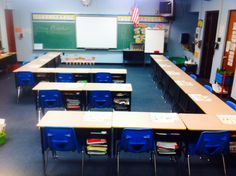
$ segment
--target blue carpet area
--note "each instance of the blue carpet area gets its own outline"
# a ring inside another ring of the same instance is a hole
[[[42,167],[42,159],[40,141],[40,134],[36,126],[37,121],[33,93],[30,91],[25,91],[18,104],[16,104],[16,91],[14,83],[14,74],[10,74],[0,75],[0,118],[5,118],[7,125],[7,143],[0,147],[0,176],[43,176]],[[132,84],[133,88],[132,99],[132,111],[166,112],[170,112],[171,108],[169,104],[165,103],[161,96],[161,91],[155,87],[155,85],[151,78],[150,69],[149,67],[130,66],[124,66],[128,69],[127,82]],[[120,168],[121,176],[149,176],[153,175],[153,169],[152,164],[149,160],[149,155],[147,154],[138,155],[121,153],[121,164]],[[80,175],[80,167],[81,165],[80,154],[74,153],[59,153],[59,159],[55,161],[51,159],[51,154],[49,159],[48,174],[50,176],[75,176]],[[110,160],[105,157],[86,157],[85,168],[85,176],[106,176],[115,175],[115,160]],[[186,163],[183,156],[180,160],[179,169],[176,162],[170,161],[168,157],[158,157],[157,162],[157,175],[161,176],[182,175],[186,175]],[[223,175],[223,170],[221,164],[221,160],[213,160],[213,164],[201,161],[195,156],[192,161],[193,165],[192,170],[194,175],[212,175],[217,176]],[[229,172],[229,175],[236,175],[235,160],[231,158],[227,160]],[[99,65],[93,67],[110,68],[123,68],[123,65]]]

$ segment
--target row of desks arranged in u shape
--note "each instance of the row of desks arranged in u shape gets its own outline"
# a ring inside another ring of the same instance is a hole
[[[126,82],[126,78],[127,70],[125,69],[115,69],[93,68],[61,68],[57,66],[61,63],[60,52],[50,52],[46,54],[39,57],[35,59],[15,70],[14,71],[15,73],[22,72],[31,72],[34,74],[36,82],[45,81],[55,82],[56,74],[61,73],[71,73],[73,74],[75,78],[75,82],[80,81],[94,82],[94,76],[96,73],[103,72],[111,73],[113,82],[118,83],[124,83]]]
[[[95,139],[100,138],[106,141],[107,150],[101,152],[111,157],[116,155],[117,148],[116,144],[117,140],[121,139],[122,130],[127,128],[132,129],[153,129],[155,137],[155,142],[169,140],[178,143],[180,147],[172,154],[181,154],[181,144],[187,142],[197,139],[202,131],[208,131],[227,130],[231,132],[236,132],[236,112],[229,107],[215,95],[209,92],[197,82],[191,78],[184,72],[170,61],[161,55],[153,55],[152,58],[153,77],[156,82],[162,86],[164,96],[170,96],[171,102],[173,106],[177,105],[180,110],[176,113],[152,112],[129,112],[131,109],[131,96],[132,88],[131,84],[93,83],[64,83],[42,82],[33,87],[33,91],[37,91],[36,102],[36,108],[39,109],[39,92],[42,90],[51,90],[56,89],[63,93],[65,102],[68,102],[65,97],[72,99],[78,94],[81,102],[81,110],[89,110],[90,98],[91,91],[97,91],[104,90],[113,92],[113,102],[117,101],[119,105],[123,105],[124,97],[129,99],[128,109],[123,109],[115,108],[115,110],[123,110],[124,112],[118,111],[108,112],[88,111],[48,111],[39,121],[37,125],[40,128],[44,168],[46,171],[45,151],[45,142],[46,138],[45,133],[48,128],[70,128],[75,129],[77,136],[84,146],[87,154],[95,154],[89,150],[94,146],[89,146],[88,138]],[[38,68],[36,73],[47,68]],[[49,68],[54,74],[56,69]],[[16,72],[23,69],[19,68]],[[69,69],[65,72],[70,72]]]
[[[152,55],[152,63],[153,75],[154,79],[160,84],[164,92],[169,95],[173,105],[177,105],[179,108],[179,113],[182,113],[181,118],[185,124],[188,130],[196,131],[213,130],[229,130],[236,131],[236,122],[235,120],[236,112],[231,108],[224,102],[214,94],[210,92],[199,83],[193,79],[186,73],[162,55]]]

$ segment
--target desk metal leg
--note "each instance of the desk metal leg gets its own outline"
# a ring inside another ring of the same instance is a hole
[[[47,175],[46,171],[47,169],[48,155],[48,151],[44,151],[44,147],[43,132],[43,128],[40,128],[41,140],[41,146],[42,152],[43,166],[43,172],[45,176]]]
[[[17,103],[18,105],[19,101],[21,91],[21,87],[19,85],[17,88]]]

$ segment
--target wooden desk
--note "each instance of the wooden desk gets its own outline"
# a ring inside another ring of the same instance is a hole
[[[32,90],[36,91],[45,90],[49,90],[56,89],[63,92],[64,98],[67,103],[67,100],[73,98],[73,96],[70,96],[70,98],[67,97],[68,93],[72,92],[76,93],[80,92],[80,99],[82,109],[87,109],[89,102],[89,92],[92,91],[101,90],[112,91],[113,95],[113,100],[115,105],[114,109],[117,110],[126,110],[130,111],[131,109],[131,98],[132,88],[131,84],[124,84],[104,83],[65,83],[45,82],[39,82]],[[122,101],[128,102],[128,104],[120,104],[118,103]],[[37,99],[36,105],[36,109],[38,109],[38,101]]]
[[[10,53],[8,53],[0,54],[0,69],[6,69],[8,65],[9,65],[13,64],[17,62],[16,53],[14,52]]]
[[[58,73],[70,73],[74,74],[75,80],[76,81],[86,80],[88,82],[94,82],[94,77],[96,73],[101,72],[107,72],[112,74],[112,78],[113,82],[118,83],[124,83],[126,82],[126,78],[127,70],[125,69],[111,69],[91,68],[56,68],[61,62],[60,56],[61,52],[50,52],[46,54],[39,57],[38,58],[31,61],[27,64],[15,70],[14,71],[14,72],[27,71],[34,73],[36,77],[36,81],[38,82],[43,81],[48,81],[52,82],[55,81],[55,75]]]
[[[48,111],[44,116],[38,123],[36,126],[40,128],[41,136],[41,146],[42,146],[44,146],[44,129],[47,127],[55,127],[74,128],[77,133],[78,138],[82,141],[82,146],[83,144],[85,149],[86,147],[86,139],[91,138],[103,138],[107,139],[108,149],[108,156],[112,156],[113,150],[113,143],[110,141],[113,141],[113,137],[111,128],[112,120],[112,112],[86,112],[64,111]],[[43,147],[42,148],[43,162],[43,166],[45,170],[46,163],[45,165],[45,152],[43,148]]]
[[[178,114],[174,114],[176,119],[172,120],[156,120],[155,117],[162,116],[162,117],[166,116],[168,118],[173,117],[173,113],[164,113],[144,112],[113,112],[113,116],[112,125],[113,128],[148,128],[162,130],[186,130],[186,128],[184,124],[179,117]]]
[[[62,53],[58,52],[50,52],[46,54],[41,56],[36,59],[33,60],[27,64],[13,71],[16,72],[25,71],[29,71],[34,73],[34,71],[42,67],[55,67],[59,64],[60,60],[60,54]]]
[[[193,131],[199,131],[216,130],[223,130],[236,131],[236,124],[223,124],[217,117],[217,115],[201,114],[179,114],[179,116],[186,126],[188,130]]]
[[[62,127],[79,128],[83,128],[98,129],[102,128],[103,129],[110,129],[112,124],[112,112],[98,112],[92,111],[94,112],[76,111],[48,111],[39,122],[38,121],[37,127],[43,128],[44,127]]]
[[[179,89],[193,101],[204,113],[209,114],[217,114],[221,113],[230,114],[235,114],[235,111],[228,106],[221,100],[218,97],[211,93],[196,81],[194,80],[188,75],[170,61],[163,56],[161,55],[152,55],[153,61],[162,71],[171,81]],[[207,97],[207,101],[200,101],[196,99],[191,95],[199,95],[203,97]],[[168,87],[168,91],[171,91],[171,88]],[[181,99],[182,97],[182,93],[180,97]],[[185,83],[187,84],[183,84],[183,82]]]

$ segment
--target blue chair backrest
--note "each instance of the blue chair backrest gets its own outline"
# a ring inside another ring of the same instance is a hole
[[[15,77],[16,75],[16,84],[17,88],[19,86],[26,86],[33,87],[36,83],[35,78],[32,72],[23,71],[21,72],[16,72]]]
[[[90,96],[90,107],[93,108],[112,108],[113,106],[112,95],[110,91],[91,91]]]
[[[204,86],[208,91],[213,92],[213,88],[209,85],[204,85]]]
[[[175,60],[172,61],[176,66],[177,62],[176,60]]]
[[[56,81],[59,82],[75,82],[74,75],[71,73],[59,73],[57,74],[56,75]]]
[[[101,72],[100,73],[96,73],[95,76],[95,82],[98,83],[112,83],[113,82],[112,79],[111,73]]]
[[[226,101],[226,104],[236,111],[236,104],[234,102],[230,101]]]
[[[79,153],[82,149],[81,144],[79,143],[77,139],[76,134],[73,128],[64,128],[50,127],[46,127],[48,128],[44,128],[43,131],[44,147],[43,145],[44,150],[50,149],[52,151],[76,151],[76,149]]]
[[[153,131],[150,129],[124,129],[122,132],[122,134],[120,142],[120,149],[125,151],[128,152],[139,153],[144,152],[148,152],[154,149],[154,142]]]
[[[182,70],[185,72],[186,72],[187,68],[184,66],[182,66],[181,69]]]
[[[206,155],[210,156],[214,155],[225,154],[229,152],[229,145],[230,135],[229,131],[217,131],[213,132],[209,131],[204,131],[206,132],[202,132],[196,145],[196,153],[202,155]]]
[[[42,108],[49,108],[64,107],[64,104],[62,98],[61,92],[58,90],[40,90],[39,93],[39,106]]]
[[[190,77],[195,80],[197,80],[197,76],[194,74],[190,74]]]

